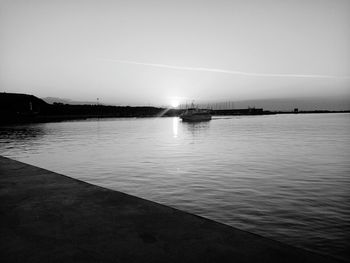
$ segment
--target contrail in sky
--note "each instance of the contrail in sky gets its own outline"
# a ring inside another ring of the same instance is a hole
[[[268,73],[260,73],[246,72],[233,70],[229,70],[213,68],[194,67],[182,66],[178,66],[163,64],[150,63],[131,61],[127,60],[111,59],[104,59],[102,60],[115,62],[120,63],[138,65],[170,69],[190,71],[196,71],[209,72],[229,74],[246,76],[261,77],[281,77],[304,78],[313,78],[336,79],[350,79],[350,76],[342,76],[326,75],[304,74],[290,74]]]

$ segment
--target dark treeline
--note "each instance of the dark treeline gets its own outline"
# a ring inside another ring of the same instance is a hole
[[[9,93],[0,93],[0,119],[1,123],[41,122],[91,118],[122,117],[144,117],[167,116],[178,116],[183,110],[158,108],[156,107],[146,107],[115,106],[95,105],[74,105],[59,103],[48,104],[43,100],[32,95]]]
[[[89,115],[105,117],[111,116],[112,117],[151,117],[156,116],[161,114],[164,109],[160,108],[144,106],[140,107],[122,106],[116,106],[94,105],[72,105],[68,104],[54,103],[45,109],[43,113],[45,115]],[[164,114],[168,116],[174,114],[172,110],[170,115],[169,111]]]

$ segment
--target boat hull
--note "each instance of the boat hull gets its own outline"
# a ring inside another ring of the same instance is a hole
[[[186,116],[181,116],[182,121],[187,122],[196,122],[205,121],[209,121],[211,120],[211,116],[209,115],[190,115]]]

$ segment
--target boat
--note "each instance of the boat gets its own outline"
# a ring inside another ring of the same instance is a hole
[[[210,118],[212,118],[209,110],[195,108],[193,107],[186,109],[186,111],[182,114],[180,116],[181,120],[187,122],[191,122],[208,121],[212,119]]]

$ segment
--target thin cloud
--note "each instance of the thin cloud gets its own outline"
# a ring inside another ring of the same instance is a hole
[[[328,75],[306,74],[290,74],[268,73],[257,73],[231,70],[212,68],[194,67],[182,66],[178,66],[163,64],[150,63],[131,61],[127,60],[111,59],[101,59],[105,61],[109,61],[126,64],[139,65],[153,67],[170,69],[190,71],[199,71],[206,72],[221,73],[228,74],[245,76],[260,77],[281,77],[286,78],[284,77],[295,78],[315,78],[336,79],[350,79],[350,76],[342,76]]]

